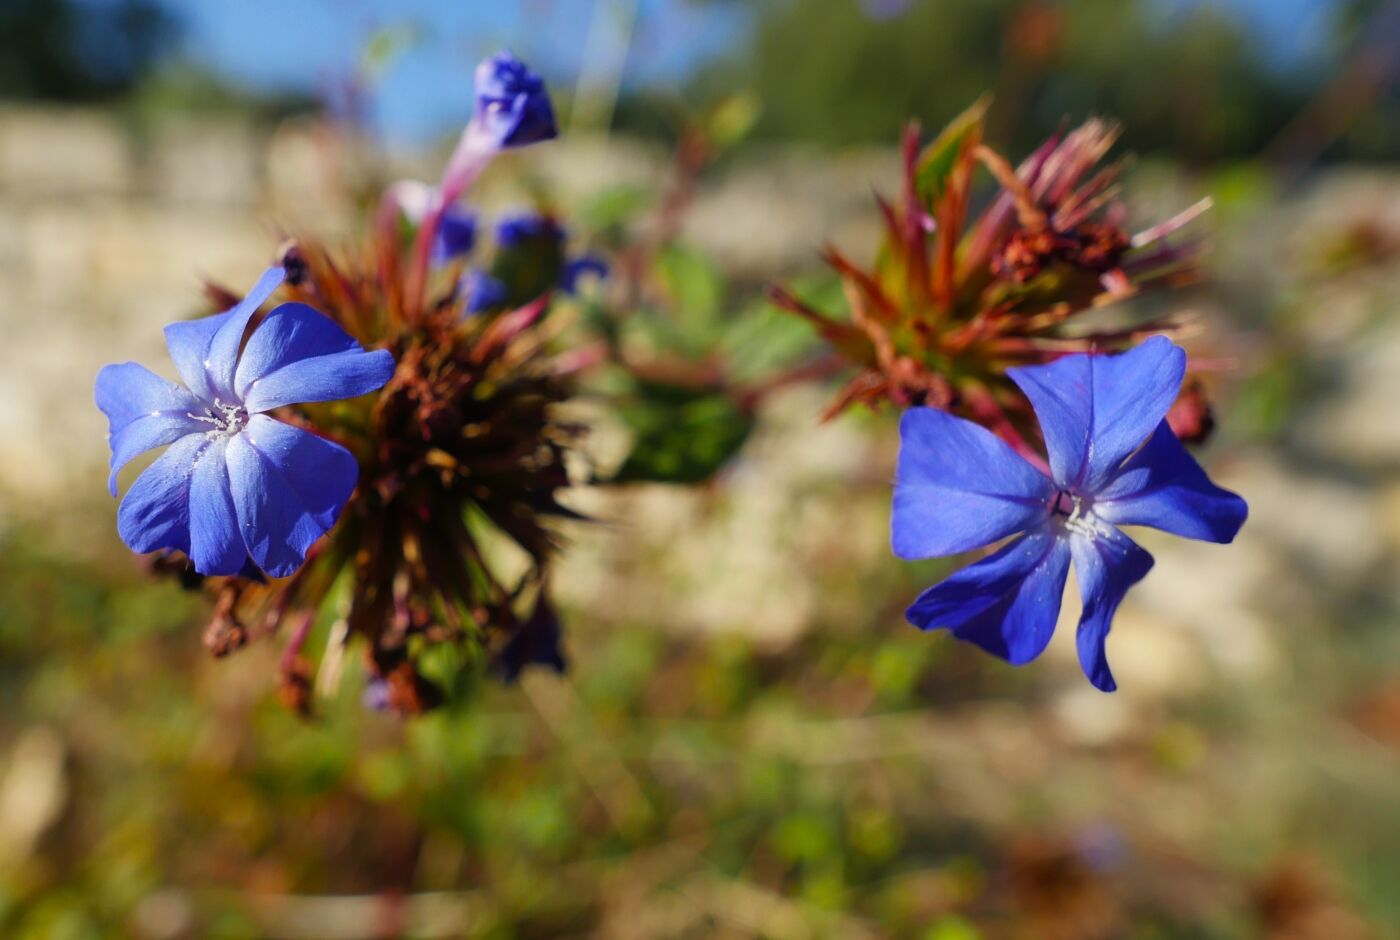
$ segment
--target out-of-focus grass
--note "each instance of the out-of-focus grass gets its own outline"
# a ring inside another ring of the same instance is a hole
[[[1398,810],[1378,746],[1312,736],[1349,733],[1321,719],[1324,703],[1292,701],[1283,709],[1301,723],[1281,730],[1263,701],[1217,694],[1160,710],[1115,744],[1089,747],[1062,733],[1040,673],[989,666],[876,610],[865,623],[827,623],[784,650],[762,650],[739,635],[687,640],[660,635],[645,622],[600,631],[572,612],[570,680],[535,674],[517,689],[484,684],[474,702],[407,723],[362,709],[355,670],[309,724],[282,710],[270,689],[275,648],[262,643],[223,663],[209,663],[198,639],[201,599],[117,565],[72,565],[11,538],[0,567],[6,744],[13,758],[0,781],[0,834],[35,832],[28,846],[4,855],[3,934],[16,937],[253,936],[604,936],[992,936],[1246,937],[1270,918],[1312,918],[1348,932],[1354,916],[1334,898],[1353,894],[1385,916],[1400,859],[1366,824]],[[60,794],[44,819],[27,818],[16,774]],[[34,749],[36,733],[58,746]]]

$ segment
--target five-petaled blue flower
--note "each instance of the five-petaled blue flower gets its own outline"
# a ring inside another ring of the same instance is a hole
[[[118,472],[137,455],[159,446],[172,445],[133,484],[119,507],[118,528],[124,543],[139,553],[171,548],[188,554],[198,572],[207,575],[253,574],[257,568],[275,577],[288,576],[302,564],[311,545],[333,526],[358,481],[357,459],[340,445],[270,417],[266,412],[288,405],[355,397],[381,388],[396,368],[389,351],[367,351],[328,318],[305,304],[283,303],[270,311],[244,344],[244,333],[253,314],[283,281],[283,268],[271,268],[240,303],[225,313],[165,327],[166,344],[186,387],[168,381],[133,362],[103,367],[96,380],[96,403],[108,418],[111,453],[109,487],[116,496]]]
[[[540,77],[508,51],[504,51],[483,61],[478,65],[475,77],[476,93],[475,121],[482,131],[500,147],[518,147],[557,137],[555,118],[550,100]]]
[[[1015,535],[1003,548],[925,591],[906,612],[910,622],[922,629],[942,627],[1015,665],[1027,663],[1043,652],[1055,628],[1071,558],[1077,573],[1083,605],[1076,639],[1084,674],[1102,691],[1116,689],[1104,652],[1112,617],[1128,589],[1147,574],[1153,558],[1119,530],[1119,525],[1145,525],[1190,538],[1223,543],[1231,541],[1245,520],[1248,508],[1240,496],[1215,486],[1170,430],[1163,417],[1177,395],[1185,369],[1185,352],[1160,335],[1121,355],[1070,355],[1046,365],[1007,370],[1029,399],[1041,423],[1051,474],[1047,477],[985,428],[938,410],[916,407],[903,414],[892,518],[892,548],[901,558],[918,559],[957,554]]]

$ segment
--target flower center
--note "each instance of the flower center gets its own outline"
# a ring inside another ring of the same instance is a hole
[[[1056,492],[1050,504],[1052,516],[1064,531],[1093,540],[1100,533],[1102,525],[1092,511],[1092,501],[1087,497],[1065,490]]]
[[[213,425],[208,434],[223,437],[231,436],[240,432],[247,425],[249,418],[248,410],[241,404],[230,404],[217,399],[206,409],[204,414],[188,414],[190,418]]]

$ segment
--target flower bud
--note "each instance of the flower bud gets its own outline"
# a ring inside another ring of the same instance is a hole
[[[481,130],[501,148],[523,146],[557,137],[555,118],[550,100],[540,77],[506,50],[481,62],[476,71],[476,107],[474,121]]]

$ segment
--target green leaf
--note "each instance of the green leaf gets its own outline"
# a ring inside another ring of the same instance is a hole
[[[676,332],[675,337],[684,352],[697,354],[712,348],[719,336],[722,307],[725,295],[725,280],[717,268],[703,253],[678,245],[669,245],[656,256],[654,271],[671,304]]]
[[[991,101],[990,97],[984,95],[950,123],[919,157],[915,176],[917,192],[927,205],[933,206],[942,198],[946,190],[948,180],[969,141],[980,135],[986,113]]]
[[[630,222],[653,204],[655,195],[646,187],[635,184],[620,184],[599,190],[584,201],[573,214],[573,223],[583,230],[601,231],[620,227]]]
[[[761,101],[751,93],[735,93],[722,98],[706,115],[706,128],[710,141],[716,148],[726,149],[742,141],[754,128],[762,112]]]
[[[362,73],[373,83],[377,83],[392,66],[422,42],[425,33],[423,27],[418,23],[406,22],[382,27],[374,31],[365,42],[361,55],[360,66]]]
[[[643,396],[626,403],[620,408],[620,416],[636,436],[633,449],[611,482],[663,482],[693,484],[707,481],[734,456],[746,441],[754,425],[754,420],[724,394],[655,383],[640,386]]]

